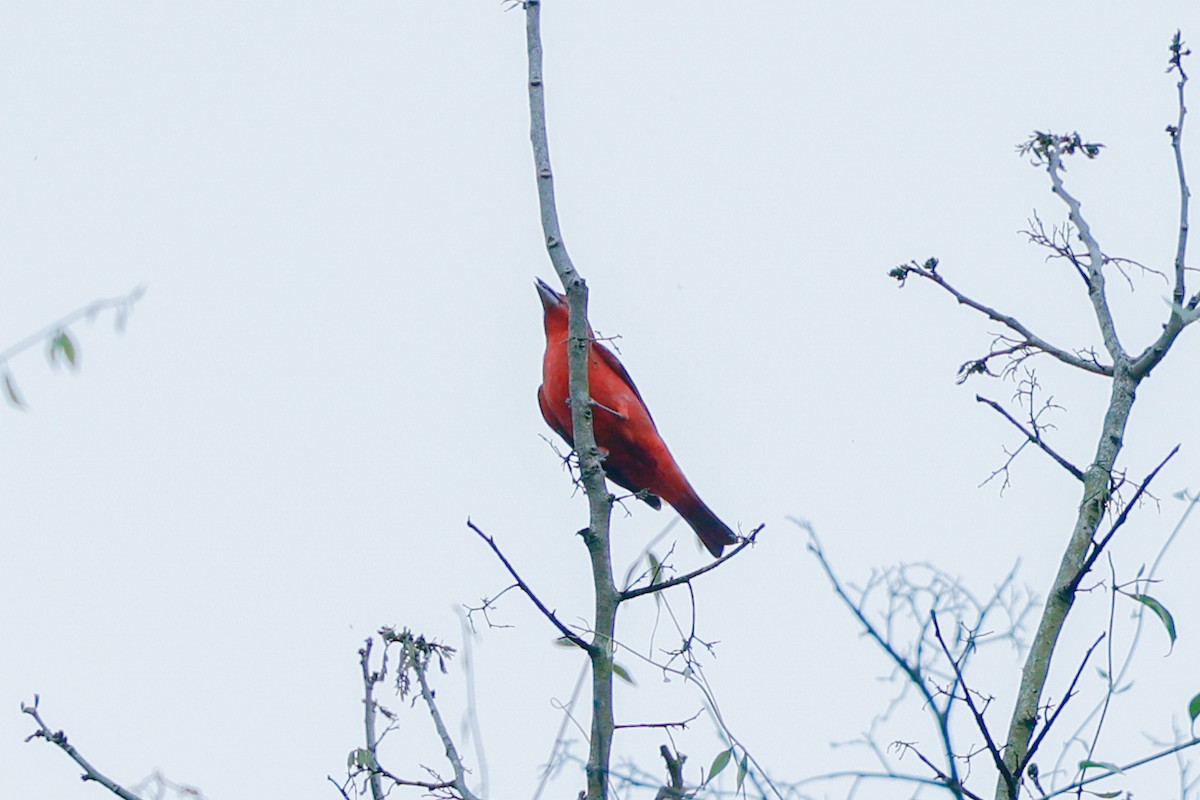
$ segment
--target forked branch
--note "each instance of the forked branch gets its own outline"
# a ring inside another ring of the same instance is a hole
[[[914,275],[934,283],[953,296],[960,304],[968,306],[991,319],[1004,325],[1023,338],[1013,347],[1013,351],[1030,348],[1043,352],[1070,366],[1099,375],[1112,375],[1112,367],[1084,358],[1053,345],[1035,333],[1014,317],[1002,313],[969,297],[949,283],[937,270],[938,262],[937,258],[930,258],[920,265],[915,261],[895,267],[888,274],[902,283],[909,277]]]

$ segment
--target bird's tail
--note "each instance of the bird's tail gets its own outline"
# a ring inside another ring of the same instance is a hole
[[[684,498],[674,507],[697,535],[710,553],[715,557],[720,557],[725,546],[735,544],[738,540],[734,532],[713,513],[694,493],[691,497]]]

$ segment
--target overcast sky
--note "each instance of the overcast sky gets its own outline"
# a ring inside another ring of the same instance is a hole
[[[327,798],[363,734],[356,648],[381,625],[407,626],[460,647],[458,609],[508,585],[499,564],[464,525],[468,517],[491,535],[564,619],[581,622],[591,607],[586,554],[576,535],[587,514],[549,445],[535,399],[543,341],[534,277],[554,278],[541,242],[528,138],[523,14],[494,2],[34,2],[0,8],[0,349],[91,300],[147,288],[121,335],[109,315],[75,326],[81,371],[52,370],[38,346],[8,364],[29,408],[0,408],[3,532],[0,542],[0,794],[10,797],[100,798],[61,752],[37,741],[17,705],[40,693],[42,714],[103,771],[128,786],[157,769],[215,799],[263,796]],[[1066,211],[1015,146],[1034,130],[1076,131],[1106,146],[1099,160],[1069,164],[1068,179],[1105,250],[1163,270],[1171,264],[1178,222],[1176,177],[1164,127],[1175,120],[1174,77],[1164,74],[1171,34],[1200,39],[1200,8],[1193,3],[589,3],[546,0],[543,13],[551,148],[566,244],[591,288],[592,325],[616,342],[675,455],[707,503],[735,529],[767,525],[756,547],[697,584],[699,635],[721,643],[707,673],[733,731],[778,780],[796,780],[834,768],[878,768],[863,749],[829,747],[861,735],[892,694],[887,664],[835,598],[789,514],[815,524],[837,570],[850,582],[897,562],[933,562],[986,596],[1020,558],[1019,583],[1045,596],[1080,499],[1076,482],[1036,452],[1020,456],[1003,497],[996,482],[979,487],[1020,439],[975,393],[1008,402],[1013,382],[954,380],[958,364],[984,353],[997,327],[919,282],[898,290],[887,269],[936,254],[944,276],[1071,349],[1100,344],[1077,278],[1017,234],[1033,211],[1060,223]],[[530,797],[582,663],[524,601],[510,593],[473,645],[489,797]],[[1120,580],[1154,558],[1185,505],[1171,493],[1200,487],[1200,335],[1191,329],[1140,392],[1121,464],[1133,478],[1149,472],[1176,442],[1184,446],[1112,550]],[[1171,655],[1161,628],[1145,631],[1133,688],[1114,705],[1099,760],[1130,761],[1167,738],[1200,688],[1196,525],[1174,545],[1152,592],[1176,613],[1180,638]],[[1103,381],[1034,362],[1056,404],[1054,445],[1079,465],[1090,461],[1107,393]],[[620,691],[621,722],[682,720],[702,707],[698,694],[629,655],[637,687]],[[1135,288],[1109,280],[1127,346],[1140,350],[1164,320],[1166,285],[1134,271]],[[426,716],[415,708],[389,740],[385,765],[411,778],[443,765]],[[1048,694],[1060,699],[1082,651],[1103,628],[1110,597],[1099,589],[1083,597]],[[613,522],[621,571],[674,516],[633,504]],[[1005,645],[980,673],[998,730],[1006,727],[1021,660]],[[619,622],[632,648],[674,647],[673,630],[648,599]],[[704,718],[676,740],[698,770],[721,747]],[[619,751],[657,773],[661,731],[621,734]],[[1119,785],[1149,797],[1178,790],[1171,759]],[[466,687],[457,661],[438,689],[457,731]],[[918,711],[884,735],[933,745],[933,731]],[[673,562],[683,570],[708,560],[681,525]],[[1185,151],[1200,176],[1200,123],[1192,119]],[[573,797],[583,778],[569,766],[553,791]],[[1103,686],[1089,669],[1076,723]],[[809,787],[816,796],[845,797],[846,783]],[[898,797],[896,786],[876,786],[858,797]],[[1116,615],[1127,642],[1129,602]]]

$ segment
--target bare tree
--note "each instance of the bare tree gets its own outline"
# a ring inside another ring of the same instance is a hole
[[[937,785],[959,798],[982,798],[981,792],[967,788],[960,768],[977,756],[988,759],[997,774],[994,796],[998,800],[1053,796],[1073,791],[1121,771],[1179,752],[1198,743],[1193,737],[1122,765],[1085,759],[1075,780],[1068,787],[1046,792],[1033,759],[1059,719],[1093,653],[1108,634],[1102,633],[1079,659],[1073,678],[1056,704],[1044,701],[1051,663],[1081,585],[1179,447],[1175,447],[1141,481],[1131,482],[1117,465],[1140,383],[1164,360],[1181,332],[1200,317],[1200,291],[1189,294],[1187,261],[1189,193],[1182,154],[1187,75],[1182,60],[1190,53],[1177,32],[1171,42],[1168,72],[1177,75],[1178,117],[1167,129],[1176,164],[1179,199],[1179,219],[1171,273],[1172,295],[1160,334],[1139,350],[1128,347],[1109,305],[1107,277],[1114,268],[1129,281],[1128,267],[1152,272],[1137,262],[1107,254],[1065,181],[1065,161],[1070,158],[1096,159],[1103,146],[1074,133],[1035,132],[1018,150],[1046,172],[1053,193],[1066,207],[1067,223],[1048,230],[1035,213],[1025,234],[1031,242],[1050,250],[1051,258],[1065,263],[1079,276],[1100,332],[1100,348],[1068,346],[1052,342],[1011,314],[979,301],[950,282],[936,258],[898,266],[889,273],[902,284],[913,278],[933,284],[958,302],[1007,329],[995,338],[987,353],[959,367],[960,383],[976,375],[1011,378],[1019,382],[1016,398],[1025,419],[1021,421],[995,401],[978,394],[976,399],[999,413],[1022,433],[1023,441],[991,477],[1007,476],[1011,463],[1030,444],[1082,484],[1077,516],[1026,654],[1017,697],[1006,728],[994,728],[984,716],[992,697],[968,682],[966,671],[972,654],[980,646],[984,620],[999,608],[1009,614],[1006,636],[1018,634],[1025,612],[1005,602],[1002,591],[985,602],[975,600],[951,579],[939,578],[936,588],[890,572],[877,574],[863,590],[852,591],[836,576],[814,535],[811,546],[838,594],[918,695],[935,721],[941,740],[940,762],[906,742],[894,743],[899,750],[914,752],[933,777],[885,772],[879,778]],[[1053,445],[1043,415],[1054,403],[1040,400],[1040,382],[1030,363],[1041,357],[1106,380],[1109,397],[1090,460],[1083,468]],[[1174,622],[1166,608],[1147,593],[1144,576],[1122,585],[1113,571],[1108,586],[1110,593],[1127,595],[1157,615],[1174,637]],[[953,742],[948,717],[961,706],[984,745],[972,751]],[[897,610],[917,627],[908,643],[896,637],[892,621]],[[871,619],[866,612],[876,592],[886,596],[882,623]],[[897,603],[917,589],[923,592],[922,603]],[[1121,498],[1121,489],[1131,489],[1132,496]],[[947,617],[953,620],[952,628],[940,622]]]

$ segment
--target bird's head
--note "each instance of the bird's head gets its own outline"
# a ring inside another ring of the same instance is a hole
[[[547,334],[553,330],[561,335],[565,335],[569,319],[569,312],[565,296],[557,292],[549,284],[537,277],[535,285],[544,309],[544,322]]]
[[[550,313],[552,309],[562,308],[564,311],[566,308],[566,297],[554,290],[550,285],[540,278],[536,278],[535,283],[538,293],[546,313]]]

